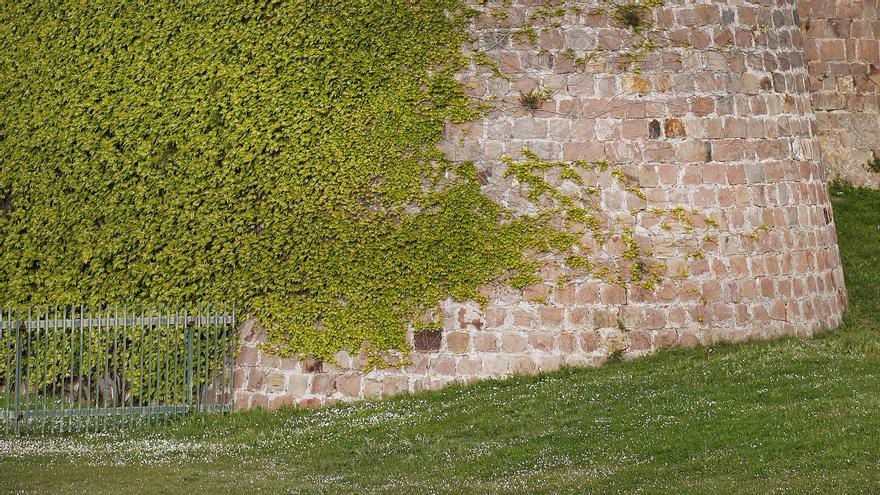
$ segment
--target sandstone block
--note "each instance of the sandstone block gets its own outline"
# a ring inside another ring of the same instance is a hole
[[[502,334],[502,349],[508,353],[515,353],[524,352],[527,348],[527,342],[525,337],[519,334],[507,333]]]
[[[360,397],[361,391],[361,386],[363,379],[360,375],[354,374],[349,374],[345,375],[342,375],[337,378],[336,386],[339,392],[349,397]]]
[[[450,332],[446,334],[447,342],[447,347],[451,352],[460,353],[464,353],[468,352],[470,345],[470,335],[465,332]]]

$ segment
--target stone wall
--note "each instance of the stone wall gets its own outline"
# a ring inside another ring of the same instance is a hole
[[[280,359],[258,350],[266,335],[252,320],[241,328],[242,348],[235,376],[237,407],[311,406],[437,388],[453,382],[553,370],[563,365],[594,366],[614,355],[637,356],[675,346],[690,347],[725,340],[763,339],[785,334],[805,336],[838,325],[846,299],[824,169],[814,135],[817,122],[811,107],[808,74],[795,5],[789,1],[672,1],[650,11],[645,22],[656,27],[650,48],[639,52],[642,38],[596,2],[565,2],[565,16],[549,17],[536,0],[514,0],[509,7],[496,0],[481,6],[488,13],[475,20],[475,48],[484,51],[509,78],[498,77],[490,67],[474,65],[460,75],[474,93],[494,107],[480,123],[449,128],[444,148],[455,160],[474,160],[488,195],[524,213],[534,206],[520,194],[501,157],[520,158],[523,147],[548,160],[609,160],[640,185],[645,199],[634,198],[605,171],[586,176],[582,187],[597,187],[607,217],[628,224],[640,245],[648,247],[667,268],[662,282],[653,292],[547,268],[543,282],[518,291],[503,287],[485,287],[486,303],[444,301],[444,331],[411,336],[414,350],[408,364],[362,373],[362,361],[341,352],[334,363]],[[664,214],[677,206],[701,212],[695,218],[711,217],[717,226],[710,241],[698,241],[680,229],[663,229]],[[553,93],[537,110],[524,107],[520,95],[537,88]],[[621,255],[620,245],[597,246],[596,257],[611,260]],[[523,27],[524,21],[536,27],[534,41]]]
[[[880,11],[877,0],[797,0],[804,37],[804,47],[809,67],[813,107],[817,118],[818,135],[825,162],[833,176],[839,176],[858,186],[880,187],[880,174],[869,169],[865,164],[880,154]]]

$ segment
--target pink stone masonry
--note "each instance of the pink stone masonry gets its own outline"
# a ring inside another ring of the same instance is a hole
[[[797,4],[804,38],[804,49],[810,72],[809,82],[819,139],[825,164],[833,176],[838,176],[858,186],[880,187],[880,174],[866,166],[867,161],[880,156],[880,8],[877,0],[798,0]]]
[[[546,160],[608,160],[639,182],[646,200],[633,199],[606,173],[595,173],[583,187],[599,187],[603,209],[611,217],[626,218],[639,244],[649,247],[668,270],[656,291],[629,288],[588,277],[573,277],[560,286],[558,271],[548,267],[542,274],[543,282],[521,291],[503,287],[485,287],[486,303],[443,301],[443,331],[411,338],[415,348],[408,364],[363,373],[360,359],[340,352],[334,363],[280,359],[257,350],[266,333],[252,320],[240,327],[242,343],[235,374],[236,407],[316,406],[442,387],[450,383],[556,370],[561,366],[596,366],[616,352],[632,358],[664,349],[787,335],[805,336],[839,325],[846,297],[824,167],[816,140],[817,124],[809,90],[811,85],[795,3],[788,1],[668,1],[645,16],[657,46],[638,54],[639,38],[597,2],[554,2],[566,8],[564,16],[548,17],[542,0],[513,0],[511,6],[495,0],[473,4],[485,12],[474,21],[475,42],[465,50],[482,50],[510,79],[498,78],[490,67],[473,66],[459,74],[474,96],[494,105],[482,121],[464,126],[450,126],[442,147],[453,160],[473,160],[485,181],[484,193],[523,214],[533,209],[513,177],[506,177],[503,157],[519,158],[524,147]],[[706,243],[696,257],[694,241],[679,230],[662,230],[655,212],[680,206],[710,217],[718,223],[713,242]],[[552,94],[537,110],[524,107],[519,94],[540,88]],[[594,255],[609,260],[621,254],[608,245]],[[526,19],[535,28],[535,43],[521,29]]]

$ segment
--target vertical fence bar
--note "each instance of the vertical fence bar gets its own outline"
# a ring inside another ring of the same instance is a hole
[[[95,322],[97,326],[98,346],[96,350],[97,356],[97,368],[95,372],[96,376],[95,382],[96,386],[95,394],[96,426],[96,431],[102,431],[106,429],[109,409],[109,404],[107,400],[108,391],[107,380],[109,366],[107,357],[106,346],[109,342],[109,333],[107,327],[106,314],[110,312],[105,305],[98,305],[98,316]]]
[[[237,350],[238,334],[238,330],[236,316],[236,302],[233,300],[232,304],[230,332],[231,336],[229,348],[229,357],[230,383],[228,403],[229,410],[232,410],[234,406],[234,390],[235,384],[234,380],[235,366],[235,355]]]
[[[218,409],[222,411],[225,399],[225,389],[226,371],[225,367],[226,329],[226,323],[225,319],[226,311],[226,302],[221,305],[219,302],[217,306],[219,311],[216,316],[218,323],[218,340],[217,357],[219,365],[219,378],[218,401]]]
[[[31,407],[29,407],[32,424],[35,418],[40,424],[40,435],[44,434],[42,413],[43,401],[41,382],[44,377],[41,377],[41,367],[40,358],[45,338],[41,331],[42,329],[42,309],[39,305],[34,308],[33,328],[31,331],[34,335],[34,349],[32,353],[33,358],[34,388],[34,396]]]
[[[86,374],[88,383],[86,391],[88,399],[87,409],[92,409],[97,408],[97,371],[101,365],[98,359],[97,350],[100,343],[99,339],[100,335],[100,322],[96,320],[96,309],[94,305],[89,305],[89,317],[86,321],[89,337],[88,353],[89,363]],[[97,432],[100,419],[94,415],[86,414],[93,432]]]
[[[57,378],[53,383],[53,403],[57,409],[57,417],[55,423],[55,430],[59,433],[63,433],[64,422],[64,385],[66,382],[66,365],[64,357],[66,354],[64,347],[63,317],[59,318],[59,306],[55,305],[53,311],[54,322],[53,327],[53,336],[54,340],[53,349],[53,353],[56,357],[56,366]],[[61,324],[62,329],[59,334],[59,319]]]
[[[16,376],[18,367],[18,363],[16,355],[18,346],[17,343],[18,325],[16,320],[17,314],[13,317],[13,309],[8,309],[7,316],[7,326],[9,349],[8,383],[7,400],[7,411],[9,415],[10,428],[14,434],[16,430],[15,423],[17,423],[17,412],[15,403],[16,387]]]
[[[170,354],[170,334],[171,334],[169,322],[171,313],[171,308],[170,304],[165,304],[165,324],[163,340],[165,343],[166,348],[164,352],[164,377],[163,389],[164,393],[163,398],[163,408],[162,423],[163,425],[167,424],[167,408],[169,401],[170,392],[169,387],[170,380],[169,378],[170,364],[169,360]]]
[[[45,425],[49,418],[48,415],[48,395],[47,391],[48,373],[49,345],[48,331],[49,323],[49,316],[50,314],[49,307],[47,304],[43,326],[43,336],[45,351],[45,353],[42,358],[43,364],[42,402],[43,407],[41,418],[41,434],[45,434]],[[39,361],[35,364],[39,365]]]
[[[51,354],[53,358],[53,369],[52,373],[54,378],[53,378],[51,388],[51,401],[53,412],[52,433],[57,433],[58,427],[56,414],[58,413],[59,406],[57,402],[56,394],[57,390],[57,376],[61,367],[58,362],[59,358],[57,346],[58,336],[57,336],[58,314],[58,307],[55,305],[52,312],[52,349]]]
[[[69,309],[65,306],[62,311],[64,321],[62,327],[62,331],[66,336],[69,330],[70,364],[70,385],[68,391],[69,399],[64,403],[71,413],[72,413],[74,402],[74,384],[75,368],[74,370],[76,338],[75,330],[72,324],[75,310],[74,306],[70,307],[71,326],[68,329],[68,323],[67,318]],[[67,422],[68,431],[72,431],[73,426],[72,414],[68,414]],[[62,385],[62,395],[64,395],[64,390]],[[63,430],[64,420],[62,423],[62,432]]]
[[[155,331],[153,317],[152,318],[153,313],[151,309],[151,316],[150,320],[151,330],[150,334],[155,334],[156,346],[156,350],[151,350],[154,357],[156,369],[155,380],[156,378],[156,385],[153,391],[155,396],[155,400],[153,409],[155,426],[158,426],[159,422],[159,413],[158,404],[160,400],[159,391],[159,378],[161,370],[161,363],[159,359],[159,350],[161,346],[161,342],[160,335]],[[160,312],[158,306],[156,308],[156,312]]]
[[[61,306],[60,311],[57,305],[55,309],[56,320],[55,324],[56,344],[56,348],[60,348],[57,355],[59,359],[57,367],[58,371],[58,379],[56,385],[56,393],[55,398],[58,404],[59,411],[58,426],[59,433],[64,433],[64,424],[66,403],[64,388],[65,388],[67,367],[66,358],[67,355],[65,343],[66,339],[65,326],[66,306]],[[61,313],[60,328],[57,319],[59,312]]]
[[[220,335],[219,337],[220,330],[217,325],[218,323],[217,316],[218,306],[216,302],[211,305],[213,308],[209,317],[214,323],[211,332],[213,339],[213,344],[211,347],[211,367],[213,372],[211,374],[211,382],[213,386],[211,390],[211,406],[216,410],[218,397],[217,392],[217,367],[220,363],[217,360],[217,349],[220,344]]]
[[[186,304],[184,311],[187,319],[185,327],[186,329],[186,342],[185,359],[186,365],[185,370],[186,376],[185,383],[187,394],[186,403],[188,411],[193,405],[193,349],[192,342],[193,326],[189,319],[189,304]]]
[[[207,392],[210,373],[210,324],[209,320],[210,306],[207,302],[201,304],[201,324],[199,344],[199,357],[201,365],[199,382],[200,380],[199,389],[200,401],[202,410],[207,410],[209,406],[209,398]]]
[[[104,341],[102,316],[103,308],[100,304],[93,308],[95,312],[90,320],[90,324],[94,330],[95,342],[93,354],[94,364],[93,363],[92,392],[92,400],[90,406],[96,413],[88,415],[94,419],[94,431],[98,432],[102,430],[102,423],[106,420],[106,416],[102,414],[103,410],[102,404],[103,396],[102,388],[104,379],[101,372],[106,365],[106,361],[103,357],[104,351]]]
[[[8,343],[10,333],[10,327],[8,321],[5,326],[0,333],[0,344],[2,344],[4,361],[3,375],[4,399],[5,404],[4,411],[4,434],[8,435],[10,426],[9,385],[11,380],[10,367],[10,347]],[[8,320],[8,311],[4,308],[0,308],[0,322],[4,321],[4,317]]]
[[[104,391],[102,401],[102,408],[105,411],[103,425],[105,430],[112,424],[113,419],[112,415],[115,407],[114,388],[112,380],[116,378],[110,375],[110,371],[112,360],[113,350],[111,338],[112,332],[110,322],[110,307],[109,304],[104,308],[105,320],[106,345],[102,345],[102,349],[107,351],[103,357],[105,374],[101,381]]]
[[[32,419],[33,408],[36,407],[39,393],[38,384],[38,376],[31,376],[38,374],[38,367],[36,363],[31,367],[31,356],[37,357],[39,347],[38,334],[39,324],[34,325],[35,328],[30,327],[33,321],[33,306],[29,306],[27,318],[25,326],[25,335],[27,351],[23,357],[23,365],[25,378],[24,413],[24,425],[25,429],[29,430]],[[31,396],[31,387],[33,387],[33,396]]]
[[[43,326],[43,332],[44,348],[45,352],[43,358],[43,384],[42,388],[43,398],[43,412],[41,418],[42,422],[41,431],[45,435],[45,429],[51,419],[49,406],[51,405],[50,401],[49,380],[49,362],[50,356],[54,356],[50,352],[50,342],[51,340],[49,330],[51,314],[50,306],[46,304],[45,311],[45,316]],[[49,425],[51,434],[51,424]]]
[[[93,353],[92,349],[94,346],[93,328],[92,323],[95,318],[95,308],[89,304],[89,316],[88,320],[83,319],[83,323],[87,325],[86,333],[89,335],[89,341],[86,345],[86,355],[85,376],[86,384],[85,388],[86,402],[86,408],[91,407],[92,403],[92,383]],[[86,420],[86,432],[92,427],[92,418],[86,416],[82,416]]]
[[[15,382],[14,391],[15,395],[14,402],[15,406],[14,410],[15,424],[15,433],[16,435],[20,434],[20,403],[21,399],[20,394],[21,390],[21,358],[22,336],[21,309],[16,309],[16,331],[15,354]]]
[[[164,381],[165,397],[163,421],[163,425],[167,425],[169,414],[174,405],[174,376],[173,362],[174,358],[174,334],[175,328],[173,324],[175,316],[176,306],[167,303],[166,308],[166,316],[165,339],[166,344],[165,357],[165,374]]]
[[[128,344],[127,308],[127,304],[123,303],[123,310],[122,331],[123,339],[123,379],[120,388],[121,388],[122,410],[123,419],[122,424],[124,428],[127,424],[129,419],[126,415],[126,405],[127,401],[126,392],[126,388],[128,384],[133,382],[128,372],[129,368]]]
[[[170,385],[172,392],[172,406],[176,408],[179,404],[180,399],[178,391],[177,382],[180,369],[179,360],[179,321],[178,323],[180,307],[179,304],[175,303],[174,310],[174,325],[170,327],[174,330],[171,333],[173,344],[173,350],[169,352],[172,358],[172,376]],[[176,411],[176,409],[172,409],[172,411]]]
[[[12,349],[11,342],[11,323],[8,309],[4,308],[0,310],[0,321],[3,321],[5,316],[6,325],[3,332],[0,335],[0,341],[2,341],[4,358],[4,400],[5,404],[4,411],[4,434],[8,435],[10,428],[11,421],[10,396],[10,385],[12,381],[11,365],[10,365]]]
[[[39,427],[41,436],[45,434],[44,428],[43,407],[43,403],[42,384],[45,378],[41,373],[41,353],[42,353],[46,336],[43,331],[42,310],[41,306],[35,306],[34,311],[33,327],[34,341],[33,361],[34,385],[34,397],[30,408],[31,420],[32,424],[36,419],[36,422],[40,423]],[[36,430],[36,425],[33,429]]]
[[[201,348],[202,326],[202,317],[203,313],[202,308],[202,303],[201,301],[197,303],[197,309],[195,337],[195,357],[196,361],[195,366],[195,382],[196,410],[201,411],[202,402],[201,385]]]
[[[85,308],[84,305],[80,314],[79,323],[84,336],[82,341],[83,353],[79,356],[79,360],[78,364],[80,379],[77,385],[78,391],[77,413],[76,420],[78,427],[82,428],[87,431],[89,426],[88,418],[84,415],[80,415],[80,409],[90,401],[88,386],[89,381],[88,377],[90,370],[91,352],[90,348],[91,342],[91,328],[86,325]]]
[[[122,357],[118,344],[118,306],[115,302],[113,305],[113,319],[109,320],[109,306],[108,309],[108,318],[109,322],[108,329],[111,336],[112,334],[110,349],[111,353],[109,357],[113,373],[110,378],[111,387],[110,388],[112,407],[110,418],[110,424],[111,428],[116,428],[119,417],[119,404],[120,378],[118,373],[119,367],[119,362]]]
[[[214,373],[213,351],[214,347],[213,343],[215,338],[214,329],[212,325],[212,318],[213,310],[211,302],[206,302],[206,324],[205,347],[205,357],[206,369],[204,387],[205,405],[208,410],[213,406],[212,390],[212,377]]]
[[[89,360],[89,364],[86,375],[88,382],[87,390],[88,400],[87,409],[93,409],[97,407],[97,388],[96,384],[97,378],[97,371],[100,365],[98,360],[97,349],[100,344],[99,340],[100,324],[96,319],[96,309],[94,305],[89,305],[89,317],[86,321],[89,337],[89,350],[88,354]],[[94,415],[86,414],[89,419],[90,427],[94,432],[98,432],[98,423],[100,419]]]
[[[86,371],[87,385],[86,389],[87,399],[87,405],[86,409],[90,409],[94,408],[96,403],[94,382],[95,378],[94,374],[98,364],[95,352],[96,347],[95,340],[97,329],[95,323],[95,306],[89,305],[89,317],[86,322],[89,339],[87,357],[88,355],[88,365]],[[89,424],[87,428],[92,428],[96,433],[98,419],[88,413],[85,417],[89,419]]]
[[[76,328],[74,327],[75,311],[75,306],[71,305],[69,314],[70,318],[70,324],[69,328],[67,319],[68,313],[68,309],[66,306],[63,311],[65,320],[64,322],[65,332],[69,331],[70,339],[70,384],[68,392],[69,395],[68,406],[70,413],[68,420],[68,431],[72,431],[75,426],[72,413],[75,406],[75,389],[74,382],[76,374],[75,364],[76,360],[76,346],[77,342],[76,335]]]
[[[119,407],[118,400],[120,385],[118,370],[121,357],[118,346],[118,305],[114,303],[113,310],[113,319],[111,324],[108,329],[108,333],[112,334],[112,342],[109,347],[110,351],[110,359],[112,364],[113,372],[110,383],[112,384],[111,389],[112,406],[110,422],[112,427],[116,427],[119,415],[118,408]],[[109,309],[108,311],[108,321],[109,319]]]
[[[112,389],[108,382],[110,365],[109,354],[110,337],[109,320],[109,316],[110,312],[109,305],[99,305],[99,317],[97,321],[98,326],[99,346],[99,368],[98,373],[100,376],[102,362],[104,374],[95,381],[100,385],[96,395],[96,408],[99,413],[98,417],[101,431],[106,430],[108,426],[109,417],[111,410],[111,403],[108,399]]]
[[[33,407],[34,399],[37,395],[37,382],[32,375],[37,366],[30,367],[31,356],[35,354],[33,349],[34,345],[33,342],[34,336],[31,324],[33,320],[33,306],[28,306],[27,320],[25,320],[24,329],[24,334],[27,352],[23,351],[23,359],[22,363],[24,379],[23,409],[22,407],[24,418],[23,423],[23,427],[27,430],[31,421],[31,408]],[[35,388],[31,397],[31,388]]]
[[[83,347],[84,349],[84,329],[82,323],[84,309],[83,305],[80,305],[80,315],[78,321],[76,318],[76,307],[71,308],[71,333],[76,337],[76,323],[79,322],[79,337],[78,341],[79,353],[75,356],[72,355],[71,366],[76,368],[71,378],[72,389],[71,390],[72,401],[71,410],[79,409],[80,403],[80,397],[83,381],[82,376],[84,360]],[[71,428],[77,426],[78,420],[72,415],[70,420]],[[78,378],[74,384],[74,379],[78,374]]]
[[[162,323],[163,319],[162,315],[167,313],[167,306],[161,306],[156,310],[159,314],[156,331],[157,341],[157,373],[156,377],[157,399],[156,418],[157,422],[157,426],[161,424],[162,420],[162,406],[164,402],[164,385],[162,380],[164,369],[164,358],[168,357],[162,349],[165,340]]]
[[[5,316],[6,325],[3,332],[0,337],[2,341],[4,356],[4,400],[5,404],[4,411],[4,434],[8,435],[11,423],[10,394],[12,380],[11,365],[12,342],[11,337],[11,320],[8,308],[3,308],[0,312],[0,322]]]
[[[228,313],[227,311],[228,307],[226,301],[223,304],[223,316],[222,331],[223,343],[221,355],[222,362],[221,369],[221,404],[225,409],[227,397],[227,386],[226,382],[227,378],[227,368],[228,332],[229,328],[228,324],[225,320]]]
[[[179,405],[179,390],[177,386],[180,368],[179,361],[179,315],[180,307],[178,303],[174,303],[174,315],[173,324],[169,327],[172,341],[172,347],[169,352],[171,364],[170,372],[171,376],[169,380],[171,391],[171,407],[168,416],[173,416],[176,412]],[[166,422],[168,418],[166,415]]]
[[[144,399],[145,395],[144,382],[145,373],[144,360],[144,349],[146,345],[145,330],[145,325],[143,321],[145,314],[144,303],[141,304],[140,319],[140,325],[138,325],[139,345],[140,350],[139,354],[138,383],[138,405],[143,408],[142,410],[145,414],[147,404]],[[134,394],[132,394],[132,398],[134,399]],[[141,422],[139,418],[139,423]]]
[[[152,412],[152,401],[150,396],[151,390],[151,386],[150,381],[152,377],[152,371],[147,374],[147,369],[152,370],[153,366],[150,361],[153,344],[152,319],[150,315],[145,322],[144,329],[148,338],[149,344],[145,351],[146,357],[146,363],[143,369],[144,378],[145,407],[147,407],[144,412]],[[146,311],[152,314],[151,306],[147,306]],[[150,415],[147,415],[147,424],[149,423]]]

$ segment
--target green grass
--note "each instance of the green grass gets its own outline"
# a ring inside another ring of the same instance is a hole
[[[616,363],[597,369],[569,369],[535,377],[519,377],[386,400],[310,411],[257,412],[184,418],[165,430],[46,439],[4,440],[0,446],[0,489],[14,493],[105,494],[130,493],[706,493],[880,493],[880,193],[837,186],[832,196],[852,306],[841,329],[807,340],[791,339],[673,351],[632,362]]]

